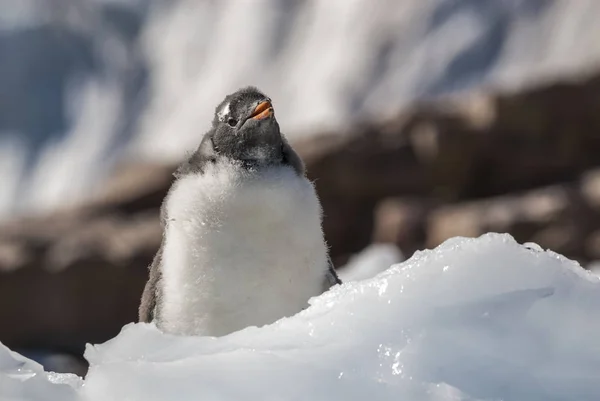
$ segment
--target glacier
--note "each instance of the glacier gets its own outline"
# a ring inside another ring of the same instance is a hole
[[[310,307],[296,315],[263,327],[250,327],[223,337],[183,337],[163,334],[150,324],[129,324],[114,338],[103,344],[88,345],[84,356],[91,363],[86,379],[46,372],[38,364],[0,346],[0,399],[14,401],[103,400],[232,400],[236,399],[287,400],[398,400],[427,401],[486,400],[523,401],[600,400],[600,346],[600,278],[560,255],[533,244],[518,244],[510,235],[490,233],[475,239],[452,238],[433,250],[420,251],[404,262],[395,264],[374,277],[346,283],[310,300]],[[365,258],[364,268],[373,271],[368,262],[382,258]]]
[[[403,0],[356,0],[304,1],[274,0],[166,1],[156,0],[82,0],[78,1],[0,0],[0,91],[7,99],[0,108],[0,174],[3,178],[3,189],[0,193],[0,219],[49,211],[88,199],[102,181],[124,163],[134,161],[175,162],[193,149],[209,126],[215,106],[228,92],[249,84],[258,85],[273,98],[280,124],[291,139],[328,130],[342,131],[357,122],[390,118],[409,103],[446,94],[476,90],[514,90],[540,82],[579,75],[596,70],[600,64],[600,48],[596,45],[600,30],[597,19],[600,3],[594,0],[565,1],[547,0]]]

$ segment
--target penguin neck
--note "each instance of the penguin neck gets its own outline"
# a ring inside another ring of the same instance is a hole
[[[162,265],[162,300],[159,306],[157,324],[166,332],[195,335],[223,335],[250,326],[260,326],[294,314],[308,306],[308,298],[322,293],[327,266],[327,251],[321,228],[321,212],[319,203],[311,183],[288,166],[270,166],[251,172],[239,164],[221,160],[205,169],[203,173],[183,176],[175,183],[166,199],[166,226]]]

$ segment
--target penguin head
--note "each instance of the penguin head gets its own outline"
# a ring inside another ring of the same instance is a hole
[[[304,175],[304,164],[281,133],[270,98],[254,87],[247,87],[227,96],[216,108],[211,128],[204,136],[197,150],[185,161],[181,164],[175,173],[175,177],[191,174],[202,173],[207,163],[213,163],[219,158],[227,158],[249,169],[271,165],[289,165],[300,175]]]
[[[214,151],[218,154],[251,165],[273,164],[281,161],[283,157],[282,149],[283,141],[279,126],[275,117],[271,99],[254,87],[247,87],[227,96],[216,108],[210,134]]]

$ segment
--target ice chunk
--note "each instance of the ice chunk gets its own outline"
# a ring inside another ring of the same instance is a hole
[[[162,335],[152,325],[130,325],[113,341],[87,349],[86,355],[92,366],[83,392],[92,399],[164,400],[176,394],[179,400],[214,399],[220,400],[249,399],[440,400],[600,400],[600,350],[596,345],[600,332],[600,286],[598,278],[587,273],[578,265],[556,254],[518,245],[509,235],[488,234],[478,239],[453,239],[432,251],[420,252],[403,264],[396,265],[372,279],[344,284],[311,301],[312,307],[297,315],[262,328],[249,328],[222,338],[178,337]]]
[[[10,350],[5,346],[0,343],[0,400],[5,401],[27,401],[31,400],[58,401],[73,401],[78,399],[77,389],[82,385],[82,380],[75,375],[67,374],[59,374],[44,372],[43,367],[39,364],[24,357]]]
[[[550,251],[519,245],[509,235],[489,234],[476,239],[454,238],[434,250],[418,252],[406,262],[395,265],[370,279],[345,283],[312,300],[309,308],[294,316],[261,328],[251,327],[224,337],[181,337],[163,334],[150,324],[130,324],[115,338],[103,344],[87,347],[86,356],[92,366],[77,396],[86,401],[123,400],[230,400],[249,399],[272,400],[381,400],[444,401],[456,400],[553,401],[563,400],[596,401],[600,399],[600,348],[596,345],[600,334],[600,278],[584,270],[578,264]],[[38,383],[33,383],[27,372],[42,374],[38,365],[25,369],[21,380],[10,376],[11,368],[2,368],[1,380],[23,387],[45,385],[50,398],[21,397],[12,399],[50,399],[61,388],[41,375]],[[64,386],[68,400],[77,386]],[[5,393],[3,385],[0,389],[0,400]]]

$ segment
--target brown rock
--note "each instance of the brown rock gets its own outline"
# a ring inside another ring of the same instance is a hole
[[[575,182],[583,172],[600,165],[600,113],[600,76],[592,76],[578,81],[548,84],[522,92],[495,95],[480,93],[461,98],[450,98],[434,103],[416,104],[391,121],[356,126],[352,131],[341,134],[330,133],[297,141],[296,145],[302,157],[306,160],[309,176],[315,180],[326,218],[324,227],[335,261],[343,260],[369,243],[374,226],[373,214],[378,203],[383,199],[392,197],[421,196],[441,202],[449,203],[533,189],[567,181]],[[468,228],[473,217],[461,215],[461,220],[454,223],[464,226],[463,232],[477,232],[475,228]],[[447,236],[442,231],[436,230],[441,237]]]
[[[600,169],[595,169],[586,173],[582,176],[581,183],[581,190],[585,200],[591,207],[597,210],[600,210]]]
[[[102,342],[117,334],[123,325],[136,319],[140,295],[147,276],[147,268],[160,243],[161,233],[158,217],[158,209],[171,181],[169,167],[147,165],[126,169],[125,173],[108,182],[93,200],[69,210],[58,211],[52,215],[6,222],[0,231],[0,321],[7,323],[0,325],[0,341],[12,348],[32,347],[36,348],[61,349],[70,352],[80,352],[86,342]]]
[[[600,220],[600,215],[587,206],[580,192],[573,186],[564,186],[549,187],[509,196],[503,196],[477,201],[473,201],[443,206],[429,214],[426,246],[430,248],[438,245],[448,238],[456,236],[475,237],[488,232],[509,232],[519,242],[534,242],[547,249],[551,249],[568,257],[583,260],[593,259],[593,254],[585,247],[586,239]]]
[[[426,218],[432,206],[425,200],[421,199],[399,198],[388,198],[378,204],[375,213],[375,225],[373,235],[372,242],[377,243],[393,243],[400,249],[402,249],[406,256],[410,256],[416,250],[421,249],[426,237]]]

